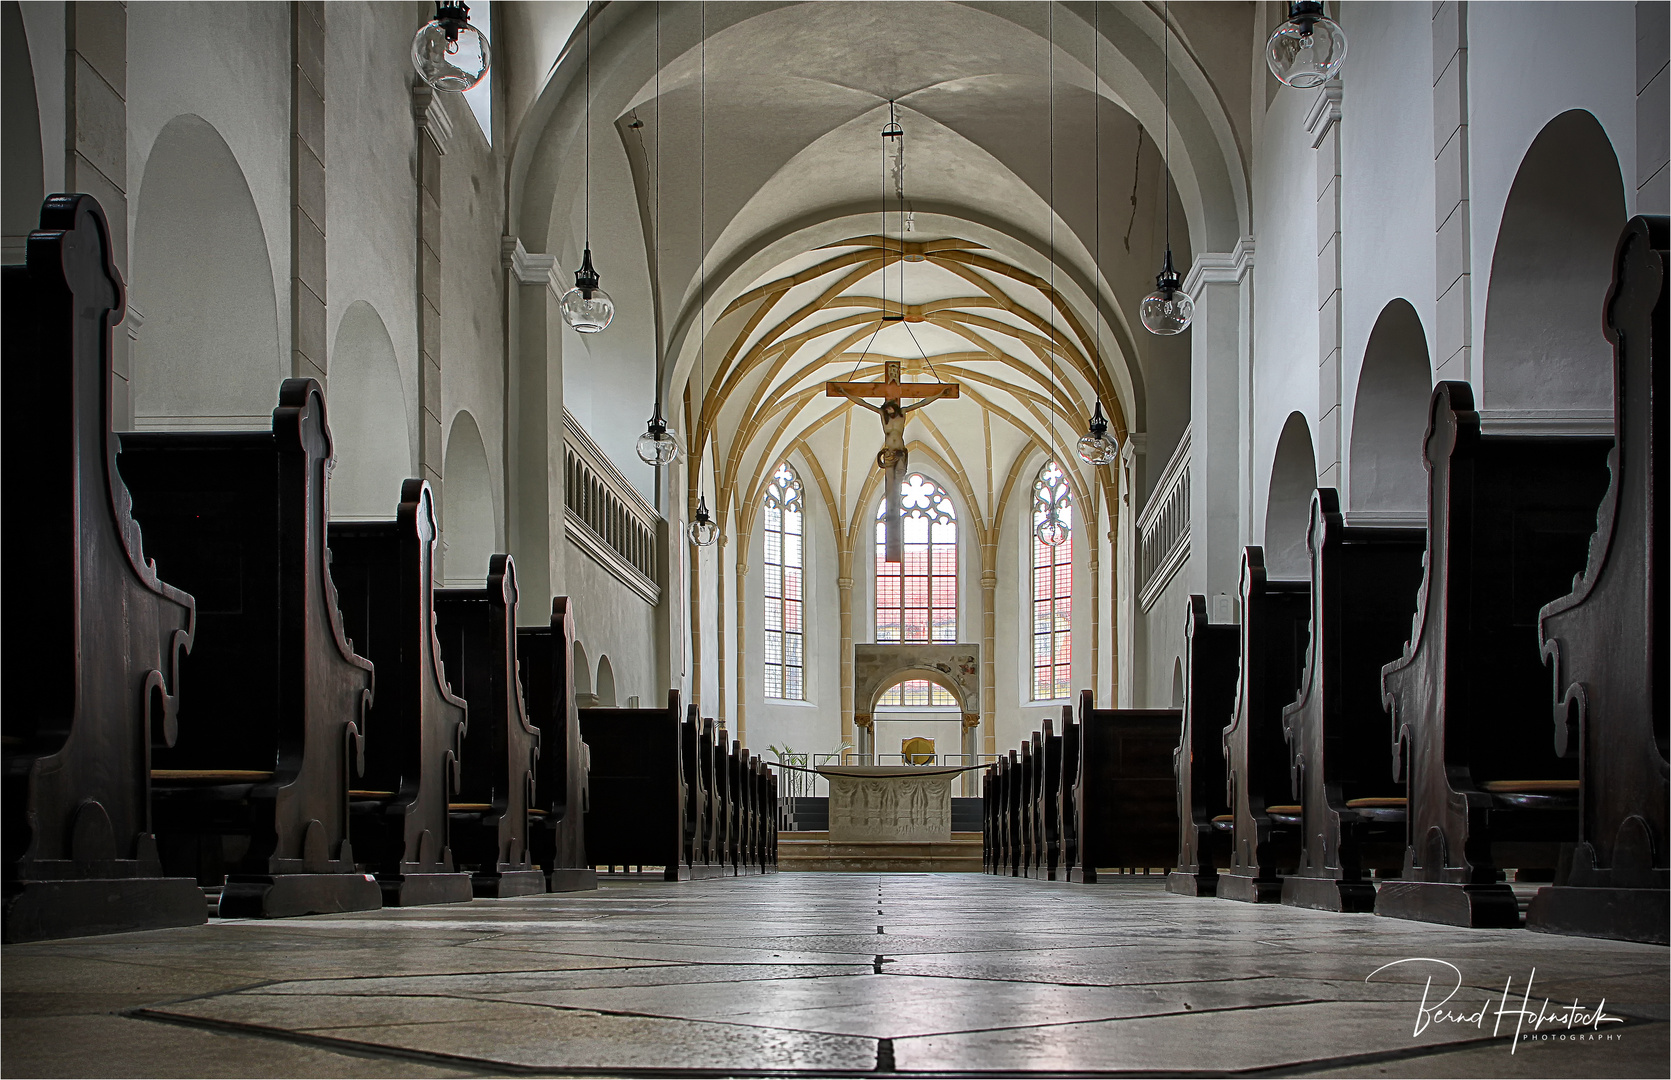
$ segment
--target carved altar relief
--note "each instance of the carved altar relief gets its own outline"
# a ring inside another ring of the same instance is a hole
[[[929,771],[910,767],[874,767],[822,771],[829,783],[829,832],[831,842],[876,841],[903,842],[949,841],[951,837],[951,786],[956,770]]]

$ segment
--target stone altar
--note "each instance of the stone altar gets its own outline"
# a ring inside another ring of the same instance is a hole
[[[961,769],[944,767],[892,766],[826,766],[817,770],[829,783],[829,841],[834,842],[870,841],[889,842],[945,842],[951,839],[951,782]]]

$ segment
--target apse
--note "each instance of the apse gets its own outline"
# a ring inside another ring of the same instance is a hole
[[[131,320],[139,326],[132,371],[135,426],[140,429],[201,428],[256,428],[269,426],[280,381],[290,373],[279,335],[278,306],[265,234],[244,172],[220,133],[198,115],[185,114],[168,121],[151,148],[139,186],[132,247]]]

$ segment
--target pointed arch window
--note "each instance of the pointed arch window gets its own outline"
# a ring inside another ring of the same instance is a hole
[[[1072,505],[1067,476],[1054,459],[1042,466],[1033,486],[1032,578],[1033,582],[1033,699],[1039,701],[1071,698],[1072,550],[1073,546]],[[1047,545],[1037,538],[1036,528],[1053,510],[1066,527],[1066,538],[1056,546]]]
[[[767,698],[805,700],[804,661],[804,508],[801,479],[786,461],[774,470],[764,495],[764,693]]]
[[[879,507],[875,528],[875,641],[952,643],[957,640],[958,589],[957,518],[950,496],[939,486],[919,473],[911,473],[902,484],[900,494],[903,519],[903,556],[899,564],[885,561],[886,501]],[[913,680],[891,687],[878,701],[878,705],[956,705],[956,699],[943,688],[923,680]]]

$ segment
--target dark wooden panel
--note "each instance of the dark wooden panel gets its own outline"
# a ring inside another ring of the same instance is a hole
[[[1580,765],[1581,789],[1579,839],[1565,881],[1540,891],[1527,914],[1527,925],[1537,930],[1666,943],[1671,914],[1668,892],[1669,805],[1667,724],[1671,709],[1666,660],[1668,588],[1665,530],[1667,493],[1667,286],[1668,219],[1637,217],[1625,229],[1615,257],[1615,281],[1604,308],[1606,333],[1614,347],[1616,444],[1609,458],[1610,481],[1583,572],[1570,594],[1545,606],[1539,614],[1540,643],[1554,671],[1555,752]]]
[[[1420,529],[1346,527],[1335,489],[1325,487],[1314,492],[1308,536],[1311,565],[1312,615],[1306,674],[1299,698],[1282,713],[1289,748],[1293,785],[1303,807],[1299,863],[1283,882],[1283,902],[1301,906],[1340,911],[1373,911],[1375,890],[1369,871],[1399,871],[1407,841],[1403,810],[1394,806],[1350,807],[1357,800],[1402,798],[1405,790],[1392,779],[1390,724],[1379,699],[1381,666],[1397,658],[1408,633],[1421,579],[1426,533]]]
[[[1090,691],[1083,691],[1079,706],[1080,765],[1075,796],[1079,813],[1079,864],[1069,870],[1071,879],[1094,883],[1099,868],[1144,868],[1170,866],[1175,856],[1178,823],[1171,755],[1180,742],[1182,710],[1122,710],[1093,708]]]
[[[210,886],[224,883],[219,910],[222,915],[268,917],[377,908],[380,892],[359,873],[348,831],[348,794],[363,761],[362,739],[373,690],[373,665],[350,649],[342,627],[326,541],[328,479],[334,456],[322,388],[314,379],[289,379],[282,384],[271,432],[160,432],[124,434],[119,463],[159,571],[212,598],[201,609],[193,654],[183,660],[177,745],[154,753],[153,807],[165,864]],[[270,774],[257,782],[229,782],[228,771]]]
[[[1080,727],[1075,720],[1072,706],[1065,705],[1061,707],[1062,744],[1060,797],[1057,814],[1061,848],[1060,866],[1064,874],[1079,863],[1079,815],[1076,797],[1076,780],[1079,774],[1081,737]]]
[[[522,627],[517,630],[520,678],[530,721],[541,731],[540,749],[536,762],[535,787],[530,834],[532,856],[546,874],[552,892],[596,888],[595,873],[586,861],[584,826],[588,795],[587,748],[582,740],[575,698],[573,664],[574,626],[573,606],[567,596],[553,597],[549,626]]]
[[[703,841],[708,810],[709,793],[707,787],[708,771],[702,767],[702,756],[705,751],[702,741],[702,723],[697,704],[690,703],[680,729],[681,747],[681,765],[685,786],[685,809],[681,842],[681,860],[687,866],[705,865]]]
[[[685,793],[680,757],[680,726],[682,715],[678,691],[670,691],[666,709],[580,708],[581,733],[590,750],[590,806],[586,816],[587,861],[593,866],[662,866],[669,881],[688,875],[681,863]]]
[[[437,635],[450,688],[455,695],[473,703],[464,741],[460,787],[451,804],[450,823],[455,857],[462,868],[471,871],[475,895],[494,897],[521,895],[546,891],[545,874],[531,860],[529,813],[535,796],[535,765],[541,749],[540,732],[529,722],[518,677],[517,588],[514,562],[508,554],[493,554],[483,589],[436,589]]]
[[[1189,596],[1186,619],[1185,688],[1181,741],[1173,756],[1179,819],[1178,862],[1168,881],[1168,890],[1184,895],[1214,896],[1220,869],[1228,864],[1230,833],[1215,826],[1214,819],[1229,814],[1222,734],[1234,714],[1240,653],[1240,628],[1235,624],[1214,624],[1209,620],[1206,597],[1196,594]]]
[[[337,522],[330,525],[331,568],[349,640],[376,665],[377,691],[367,718],[365,769],[358,795],[351,796],[351,834],[357,858],[377,875],[386,904],[412,905],[470,900],[471,876],[456,869],[450,845],[449,805],[460,790],[466,703],[447,688],[435,634],[433,568],[436,529],[432,493],[426,481],[408,478],[402,485],[395,520],[386,522]]]
[[[1222,741],[1226,772],[1226,798],[1234,821],[1230,865],[1220,873],[1216,896],[1256,903],[1280,900],[1281,872],[1293,868],[1298,858],[1298,827],[1272,819],[1267,807],[1295,804],[1281,717],[1282,709],[1294,700],[1301,679],[1307,645],[1310,604],[1310,582],[1269,580],[1260,546],[1248,546],[1243,553],[1240,588],[1242,608],[1241,657],[1235,711]]]
[[[1482,437],[1469,385],[1442,381],[1434,391],[1423,455],[1429,472],[1428,555],[1410,639],[1401,656],[1382,670],[1383,700],[1392,713],[1395,765],[1408,787],[1410,840],[1400,881],[1387,883],[1376,896],[1380,914],[1468,925],[1516,926],[1519,911],[1501,868],[1553,868],[1577,836],[1576,798],[1570,807],[1554,796],[1531,796],[1532,806],[1488,790],[1487,784],[1578,779],[1577,761],[1559,758],[1548,735],[1548,683],[1537,640],[1538,609],[1569,591],[1574,575],[1582,571],[1598,505],[1606,488],[1609,439]]]
[[[4,349],[3,440],[6,461],[4,550],[9,574],[3,616],[7,642],[8,696],[4,711],[4,937],[9,942],[204,922],[207,909],[193,879],[164,877],[150,823],[148,780],[151,748],[174,743],[180,658],[193,647],[193,597],[161,580],[147,558],[126,488],[116,471],[110,393],[111,332],[124,315],[124,286],[111,258],[108,226],[97,201],[86,195],[53,195],[42,206],[39,229],[27,241],[26,266],[4,268]]]

